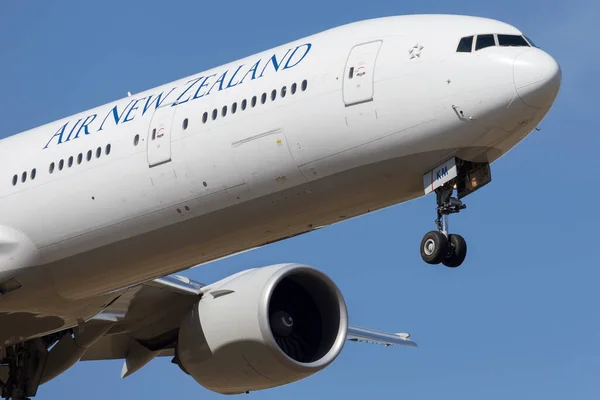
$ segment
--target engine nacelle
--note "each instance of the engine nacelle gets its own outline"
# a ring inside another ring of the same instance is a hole
[[[262,268],[244,271],[211,285],[206,293],[181,324],[177,349],[180,366],[200,384],[210,390],[224,394],[236,394],[279,386],[305,378],[323,369],[336,359],[342,349],[346,339],[348,324],[346,304],[338,288],[325,274],[308,266],[295,264],[281,264]]]

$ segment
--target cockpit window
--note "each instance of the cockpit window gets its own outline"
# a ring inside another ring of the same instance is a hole
[[[498,40],[499,46],[525,47],[529,47],[529,45],[523,36],[517,35],[510,35],[498,34]]]
[[[484,48],[491,47],[495,46],[495,42],[494,35],[492,34],[485,34],[483,35],[478,35],[477,37],[476,50],[480,50]]]
[[[469,53],[472,51],[473,37],[474,36],[468,36],[470,37],[465,37],[460,40],[457,50],[457,52],[465,52]]]
[[[532,47],[539,48],[529,37],[525,36],[525,38],[527,41]]]
[[[537,47],[529,38],[520,35],[498,34],[481,34],[476,36],[476,40],[475,51],[494,46],[509,47]],[[474,36],[468,36],[461,39],[458,45],[457,52],[467,53],[472,51]]]

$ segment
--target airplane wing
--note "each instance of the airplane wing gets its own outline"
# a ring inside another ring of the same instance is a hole
[[[110,330],[87,350],[81,360],[125,359],[121,377],[126,377],[139,369],[153,358],[161,356],[174,356],[174,348],[177,340],[179,324],[183,317],[198,300],[205,285],[177,275],[173,275],[153,280],[129,289],[117,300],[93,319],[100,321],[111,321],[115,323]],[[417,347],[416,343],[410,340],[410,335],[405,333],[398,334],[381,332],[375,330],[349,326],[347,340],[355,342],[371,343],[387,346],[399,345],[404,346]]]
[[[419,347],[416,343],[410,340],[410,334],[406,333],[389,333],[363,328],[353,326],[349,326],[347,338],[350,341],[377,344],[383,345],[387,347],[395,345],[400,345],[412,347]]]

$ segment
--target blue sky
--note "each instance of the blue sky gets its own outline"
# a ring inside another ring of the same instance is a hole
[[[352,323],[392,331],[410,331],[421,348],[394,348],[348,343],[340,357],[327,369],[299,383],[249,395],[257,399],[335,398],[488,399],[522,398],[567,399],[594,399],[600,392],[599,290],[600,275],[599,202],[597,153],[600,148],[600,130],[597,118],[600,52],[599,3],[593,0],[549,1],[438,1],[400,2],[387,0],[275,2],[124,1],[1,2],[0,7],[0,73],[2,136],[10,135],[166,82],[344,23],[373,17],[413,13],[455,13],[492,17],[515,25],[558,60],[563,70],[563,85],[556,104],[540,128],[492,167],[493,183],[467,199],[468,210],[451,219],[451,229],[466,237],[470,251],[465,265],[456,270],[423,265],[417,248],[423,234],[433,228],[434,198],[425,197],[188,272],[196,280],[210,282],[243,269],[287,261],[307,263],[325,271],[338,283],[347,301]],[[198,385],[163,358],[123,381],[120,377],[121,362],[81,363],[40,389],[40,397],[47,399],[75,398],[106,399],[222,398]]]

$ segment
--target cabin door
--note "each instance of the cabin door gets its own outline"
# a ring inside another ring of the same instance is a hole
[[[377,56],[381,47],[382,41],[375,41],[373,42],[358,45],[352,48],[346,64],[343,89],[343,96],[346,106],[350,106],[371,101],[373,100],[374,92],[374,73]]]
[[[171,160],[171,131],[175,109],[173,108],[171,102],[156,109],[152,117],[148,134],[147,146],[148,160],[149,167],[152,167],[172,161]]]

